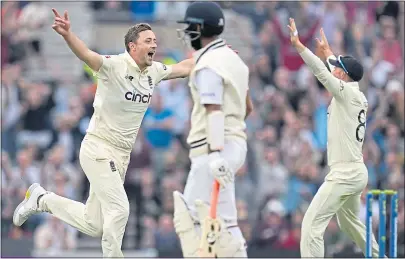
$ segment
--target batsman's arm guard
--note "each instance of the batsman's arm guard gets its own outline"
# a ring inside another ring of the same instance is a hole
[[[225,138],[225,129],[224,125],[225,121],[224,114],[221,110],[210,110],[207,115],[207,139],[211,153],[209,155],[209,164],[210,170],[214,177],[219,182],[222,187],[225,187],[228,183],[233,181],[233,174],[230,170],[228,163],[220,155],[219,151],[223,150],[224,146]]]
[[[207,116],[207,140],[211,151],[218,151],[222,150],[224,146],[225,136],[224,137],[225,131],[224,127],[225,121],[224,113],[220,110],[216,110],[214,111],[210,111]]]

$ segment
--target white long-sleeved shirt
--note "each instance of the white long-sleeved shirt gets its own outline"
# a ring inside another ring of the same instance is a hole
[[[328,165],[331,167],[344,163],[363,163],[362,147],[364,142],[366,126],[366,119],[368,106],[368,102],[364,94],[360,91],[358,82],[345,82],[332,75],[322,61],[308,49],[299,54],[316,77],[333,96],[332,100],[328,108],[328,138],[327,149]]]
[[[189,86],[194,103],[191,116],[191,127],[187,141],[190,146],[190,157],[196,157],[208,153],[206,109],[203,104],[216,104],[220,105],[225,117],[225,139],[237,138],[246,140],[247,137],[245,131],[246,125],[244,120],[246,113],[246,98],[248,89],[249,69],[240,57],[234,51],[227,47],[225,41],[221,39],[217,39],[198,51],[194,53],[196,64],[190,75]]]
[[[172,71],[171,67],[158,62],[154,62],[142,72],[127,51],[119,55],[103,56],[103,63],[99,71],[95,73],[97,77],[97,89],[93,105],[94,111],[87,130],[87,134],[96,136],[109,142],[112,146],[126,151],[131,152],[144,116],[151,100],[155,85],[166,78]]]

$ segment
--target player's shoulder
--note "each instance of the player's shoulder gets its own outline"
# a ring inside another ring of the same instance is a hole
[[[214,49],[209,51],[204,55],[202,56],[212,57],[216,57],[214,58],[218,59],[218,56],[229,58],[224,61],[231,59],[230,60],[240,59],[241,61],[239,54],[237,54],[234,50],[227,46],[222,46],[224,47],[216,48]]]
[[[233,65],[238,66],[244,69],[248,70],[248,66],[238,53],[237,53],[231,48],[227,46],[226,49],[226,55],[231,59],[227,59],[227,61],[232,62]]]
[[[352,85],[348,84],[344,85],[343,84],[344,88],[340,91],[345,91],[345,98],[347,103],[352,105],[365,108],[368,107],[368,101],[366,97],[362,91],[360,91],[359,87],[353,87]]]
[[[103,59],[104,62],[108,62],[112,64],[117,65],[123,63],[124,63],[125,58],[124,54],[116,54],[112,55],[108,54],[106,55],[101,55]]]
[[[120,54],[110,54],[102,55],[105,59],[114,60],[114,61],[119,60],[125,59],[124,58],[124,54],[122,53]]]
[[[151,70],[154,72],[165,71],[168,69],[167,65],[166,65],[162,63],[157,61],[153,61],[151,66]]]
[[[248,69],[248,67],[239,54],[237,54],[234,50],[227,46],[226,46],[219,48],[211,50],[213,51],[208,51],[206,54],[201,57],[201,59],[211,63],[212,63],[213,58],[215,60],[215,64],[226,64],[241,68]]]

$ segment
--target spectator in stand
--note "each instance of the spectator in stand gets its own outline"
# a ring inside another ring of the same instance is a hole
[[[2,130],[1,134],[2,146],[3,149],[8,152],[9,156],[13,159],[15,159],[15,155],[17,150],[17,146],[15,142],[17,131],[18,124],[21,119],[21,117],[25,111],[25,107],[21,104],[20,99],[21,90],[18,87],[18,79],[20,75],[21,71],[21,66],[16,64],[13,65],[6,65],[1,72],[2,76],[1,78],[2,90],[1,122]]]
[[[17,137],[17,144],[22,145],[30,144],[34,143],[43,149],[48,148],[52,140],[52,125],[50,119],[50,114],[52,109],[55,105],[53,97],[53,89],[48,85],[44,83],[31,83],[21,82],[20,87],[24,92],[24,100],[23,105],[26,111],[22,116],[23,131],[20,132]]]
[[[279,201],[274,199],[270,199],[266,204],[262,212],[262,218],[253,229],[253,235],[251,241],[252,245],[259,246],[272,246],[278,242],[278,237],[279,233],[286,230],[286,223],[285,218],[286,212],[283,206]]]
[[[159,84],[159,92],[165,98],[162,98],[163,106],[172,111],[174,119],[173,126],[173,130],[174,136],[180,143],[184,149],[187,149],[188,147],[186,140],[186,135],[184,134],[188,129],[189,116],[191,111],[190,107],[191,105],[188,96],[187,85],[184,79],[178,79],[172,80],[164,81]]]
[[[37,64],[45,68],[45,61],[42,55],[42,30],[49,19],[51,19],[51,14],[47,6],[41,0],[36,2],[31,2],[24,6],[22,9],[18,19],[18,23],[19,27],[16,35],[16,39],[20,44],[24,45],[28,57],[39,57],[41,58],[36,60],[36,64]]]
[[[285,194],[288,183],[288,171],[282,163],[281,165],[279,150],[275,147],[269,147],[262,153],[265,157],[265,162],[261,165],[257,189],[256,188],[257,197],[264,197],[271,196],[280,197]],[[269,186],[273,186],[272,188],[268,188]]]
[[[24,60],[26,56],[26,52],[24,46],[19,43],[16,37],[19,26],[18,20],[21,10],[19,6],[19,2],[12,2],[7,1],[2,4],[1,12],[1,21],[2,25],[1,36],[1,40],[2,68],[5,63],[13,63]]]
[[[165,256],[163,257],[180,257],[182,253],[181,252],[181,248],[175,231],[173,225],[172,216],[169,214],[164,214],[160,216],[158,224],[158,228],[154,234],[155,238],[155,246],[158,252],[159,257]]]
[[[35,248],[40,251],[42,250],[46,251],[49,256],[55,256],[59,255],[64,252],[62,251],[75,249],[77,245],[76,230],[71,227],[66,225],[59,221],[55,218],[49,215],[48,214],[45,223],[38,227],[34,232]],[[59,238],[55,238],[56,235]]]
[[[285,66],[289,71],[295,72],[299,70],[304,63],[293,47],[289,44],[290,38],[287,30],[286,24],[280,21],[278,16],[275,11],[274,7],[273,5],[269,12],[273,23],[275,33],[280,42],[281,50],[281,65]],[[299,2],[300,6],[301,5],[299,16],[295,16],[297,21],[300,20],[297,24],[305,24],[310,27],[302,28],[297,28],[300,32],[300,38],[301,42],[307,46],[312,46],[311,42],[314,40],[314,36],[320,24],[320,17],[317,17],[316,14],[309,14],[309,10],[307,2]]]
[[[395,24],[395,19],[391,16],[381,16],[379,23],[381,27],[380,32],[381,30],[381,37],[376,43],[375,49],[383,50],[381,54],[377,52],[375,55],[379,55],[378,57],[385,61],[389,62],[394,68],[393,73],[403,72],[403,68],[402,51],[401,44],[398,39],[398,30],[396,22]]]
[[[13,185],[14,181],[12,166],[10,158],[6,152],[2,152],[1,157],[1,163],[2,167],[1,174],[1,184],[2,182],[1,189],[2,198],[1,207],[1,214],[3,222],[2,221],[1,229],[2,233],[7,233],[11,230],[12,224],[12,217],[14,209],[15,203],[16,189]]]
[[[152,148],[153,150],[151,154],[152,156],[152,165],[159,179],[163,176],[165,168],[166,158],[171,146],[173,138],[173,129],[175,121],[173,111],[169,109],[164,106],[161,94],[158,92],[156,90],[152,99],[151,104],[145,115],[144,119],[143,124],[145,128],[145,136],[148,143]]]

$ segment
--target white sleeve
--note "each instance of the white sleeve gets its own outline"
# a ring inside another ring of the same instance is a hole
[[[215,71],[209,68],[204,68],[198,71],[197,70],[195,81],[196,85],[200,98],[201,104],[213,104],[222,105],[223,101],[223,93],[224,89],[222,77],[218,75]]]
[[[334,76],[327,68],[323,61],[309,50],[308,48],[304,48],[306,49],[302,52],[300,54],[305,63],[306,63],[311,71],[315,76],[325,87],[337,100],[341,100],[345,98],[346,91],[344,91],[346,83],[339,79]]]
[[[93,73],[93,75],[100,79],[108,79],[110,76],[113,65],[115,59],[117,59],[117,55],[101,55],[102,57],[102,64],[99,70]]]
[[[154,62],[156,66],[157,77],[156,84],[157,84],[163,80],[165,80],[167,76],[169,76],[172,72],[172,66],[170,65],[166,65],[162,63],[158,62]]]

